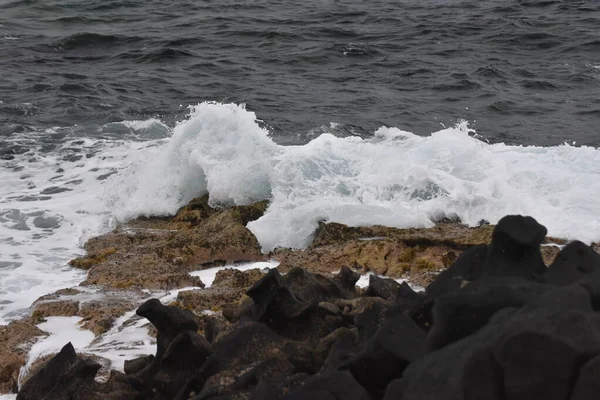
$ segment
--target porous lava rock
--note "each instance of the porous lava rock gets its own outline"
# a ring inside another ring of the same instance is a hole
[[[94,380],[98,365],[77,355],[68,345],[23,385],[19,399],[35,399],[268,400],[323,399],[374,400],[585,400],[599,397],[598,375],[600,368],[600,272],[595,248],[579,242],[568,243],[550,263],[541,248],[558,249],[546,235],[546,228],[530,217],[514,215],[503,218],[497,225],[469,228],[448,222],[427,230],[397,230],[380,227],[349,228],[339,224],[321,224],[309,250],[278,250],[274,254],[282,260],[281,268],[262,271],[225,271],[218,273],[212,288],[184,292],[171,306],[150,298],[136,312],[150,321],[157,330],[157,353],[125,362],[125,375],[113,371],[104,385]],[[197,200],[174,219],[162,221],[163,236],[167,227],[223,227],[235,219],[238,225],[260,214],[260,207],[238,208],[226,213],[209,207],[206,200]],[[447,267],[422,293],[389,277],[371,275],[367,289],[355,288],[361,272],[389,273],[395,278],[410,276],[417,267],[432,274]],[[194,250],[178,263],[187,272],[200,253]],[[96,258],[100,265],[112,257],[112,253]]]

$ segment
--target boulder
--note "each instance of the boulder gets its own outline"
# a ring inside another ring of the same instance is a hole
[[[94,379],[101,365],[90,359],[83,359],[77,356],[72,345],[68,343],[53,357],[29,379],[23,385],[17,396],[17,400],[99,400],[103,399],[114,400],[138,397],[138,392],[117,374],[113,373],[107,383],[103,385],[97,383]]]
[[[372,398],[363,387],[358,384],[352,375],[347,371],[333,371],[315,375],[305,380],[302,385],[298,385],[287,394],[282,400],[304,400],[309,399],[332,400],[337,400],[341,399],[348,400],[371,400]]]
[[[387,386],[390,381],[401,377],[405,368],[413,361],[424,355],[425,351],[425,333],[408,317],[404,315],[398,315],[387,320],[371,339],[366,342],[364,346],[344,367],[349,369],[357,382],[367,390],[373,398],[383,398]]]
[[[449,268],[441,272],[426,289],[426,293],[430,296],[435,297],[461,288],[467,283],[478,279],[481,275],[485,265],[488,253],[488,245],[482,244],[473,247],[467,250],[460,255]]]
[[[541,255],[540,246],[547,233],[547,229],[531,217],[526,217],[519,215],[509,215],[502,218],[495,227],[492,236],[492,240],[489,248],[485,267],[482,272],[482,276],[516,276],[531,279],[537,278],[545,272],[546,268]]]
[[[174,339],[181,333],[188,331],[196,332],[199,327],[195,317],[189,310],[184,310],[180,308],[172,306],[165,306],[157,299],[150,299],[143,304],[137,309],[136,314],[149,320],[157,328],[157,343],[156,360],[159,362]]]
[[[369,275],[369,284],[364,294],[366,296],[375,297],[379,297],[383,298],[387,300],[393,300],[397,297],[397,293],[400,289],[400,284],[392,279],[379,277],[375,275]]]
[[[315,370],[312,354],[312,349],[307,345],[287,339],[270,330],[266,325],[256,322],[240,323],[228,332],[221,335],[213,344],[214,352],[201,369],[181,390],[175,399],[188,399],[191,392],[204,396],[224,395],[244,389],[238,384],[238,378],[260,362],[270,359],[276,359],[288,362],[296,369],[307,370]],[[274,370],[269,373],[272,378],[290,373],[289,369],[281,371]]]
[[[132,375],[137,373],[141,371],[151,364],[155,359],[154,355],[149,355],[145,356],[142,356],[135,359],[129,360],[125,360],[124,365],[124,371],[126,375]]]
[[[486,398],[493,399],[566,399],[580,365],[594,355],[600,353],[600,317],[592,311],[588,294],[580,287],[574,286],[562,289],[556,289],[537,296],[521,309],[506,308],[496,313],[487,324],[472,335],[426,355],[410,364],[405,370],[402,388],[403,400],[423,400],[444,398],[450,400]]]
[[[72,266],[89,270],[85,285],[108,285],[119,288],[128,287],[137,287],[166,290],[189,286],[204,287],[199,278],[190,276],[188,272],[217,265],[246,261],[261,261],[267,259],[261,252],[257,239],[246,227],[249,218],[259,218],[267,204],[262,202],[253,205],[216,209],[209,206],[207,196],[192,201],[188,206],[182,208],[174,218],[142,218],[132,221],[110,233],[90,239],[84,246],[88,253],[86,256],[70,261]]]
[[[573,241],[564,247],[557,256],[555,260],[545,272],[544,277],[548,283],[558,285],[567,285],[580,280],[585,276],[600,270],[600,254],[596,253],[592,248],[579,241]]]
[[[581,368],[573,389],[571,395],[570,400],[585,400],[597,398],[600,392],[600,355],[597,355],[584,364]]]
[[[402,380],[400,379],[395,379],[388,384],[383,400],[401,400],[402,398]]]
[[[536,296],[549,291],[551,287],[544,285],[509,277],[483,280],[467,285],[463,288],[440,296],[435,299],[432,310],[433,324],[427,336],[427,350],[432,351],[438,349],[472,334],[487,324],[490,319],[496,312],[509,307],[519,308]]]

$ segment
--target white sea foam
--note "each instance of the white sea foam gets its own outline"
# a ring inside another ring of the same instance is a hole
[[[353,225],[380,224],[399,227],[423,227],[446,215],[457,216],[472,226],[484,218],[493,223],[506,214],[517,213],[531,215],[548,227],[550,234],[589,242],[600,240],[600,204],[596,197],[600,189],[600,150],[566,144],[554,147],[529,147],[489,144],[475,138],[464,123],[423,137],[393,128],[379,128],[372,138],[338,137],[326,132],[303,146],[280,146],[272,141],[267,131],[257,124],[255,114],[238,105],[204,103],[192,108],[188,118],[171,131],[158,120],[124,122],[106,125],[100,132],[105,139],[85,139],[67,140],[54,152],[31,152],[11,160],[0,160],[0,243],[0,325],[22,315],[37,297],[64,287],[77,285],[86,273],[67,267],[67,261],[84,252],[81,247],[87,238],[110,229],[114,222],[142,215],[169,215],[195,197],[209,192],[212,205],[243,204],[268,198],[271,204],[264,216],[248,225],[267,252],[277,246],[305,247],[310,241],[319,220],[335,221]],[[28,133],[22,140],[34,149],[42,145]],[[49,135],[60,133],[58,128],[42,134]],[[117,138],[126,129],[126,140]],[[145,136],[144,129],[153,131]]]
[[[455,215],[468,224],[475,225],[482,219],[495,222],[504,215],[517,213],[531,215],[546,225],[552,235],[591,241],[600,239],[600,204],[595,197],[600,189],[600,150],[588,147],[576,147],[566,144],[557,147],[513,146],[486,143],[475,138],[465,123],[423,137],[394,128],[379,128],[371,139],[352,137],[339,138],[325,133],[304,146],[278,146],[256,122],[256,115],[240,106],[229,104],[202,103],[192,109],[189,118],[176,127],[172,137],[165,145],[140,152],[130,167],[111,180],[106,199],[121,220],[143,215],[170,215],[193,197],[208,193],[212,204],[245,204],[262,199],[271,199],[270,205],[264,217],[247,224],[267,252],[279,245],[300,248],[308,245],[319,220],[334,221],[354,226],[380,224],[397,227],[427,227],[446,215]]]
[[[65,287],[75,286],[85,278],[85,272],[67,266],[69,260],[83,253],[82,245],[89,238],[110,229],[111,212],[99,198],[105,177],[127,164],[127,157],[150,144],[141,142],[80,139],[65,142],[55,153],[36,152],[37,141],[25,142],[32,148],[31,152],[13,160],[0,162],[0,178],[3,184],[0,188],[0,325],[27,313],[30,304],[40,296]],[[69,157],[80,154],[84,155],[79,159]],[[50,135],[56,132],[43,132]]]
[[[78,317],[60,317],[47,317],[46,321],[38,325],[41,330],[47,332],[48,335],[34,344],[29,351],[27,363],[22,367],[20,372],[19,381],[26,375],[35,360],[47,355],[57,353],[65,345],[70,342],[76,351],[83,351],[93,340],[95,336],[91,331],[79,329],[78,323],[83,319]]]

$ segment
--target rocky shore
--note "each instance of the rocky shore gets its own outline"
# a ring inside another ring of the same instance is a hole
[[[453,221],[442,221],[430,229],[397,229],[379,226],[354,228],[335,223],[320,223],[309,249],[279,249],[264,255],[254,235],[244,226],[264,213],[267,203],[220,209],[211,208],[205,197],[196,199],[171,218],[141,218],[86,243],[87,256],[70,261],[73,267],[87,269],[87,278],[81,285],[41,297],[32,305],[30,317],[0,328],[0,393],[18,392],[17,399],[155,399],[273,399],[423,400],[430,399],[596,399],[600,394],[600,265],[598,247],[547,237],[547,229],[530,217],[507,216],[494,226],[484,223],[474,229]],[[68,339],[59,352],[39,352],[41,358],[33,360],[31,350],[47,336],[44,321],[57,317],[70,317],[92,337],[88,350],[78,353]],[[146,352],[115,347],[109,336],[135,326],[143,328],[153,343]],[[214,269],[218,266],[269,261],[273,268]],[[121,367],[108,357],[110,351],[132,356]],[[364,289],[356,282],[367,279]]]

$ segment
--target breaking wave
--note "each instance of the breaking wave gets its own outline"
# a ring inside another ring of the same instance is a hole
[[[264,199],[270,199],[270,206],[263,217],[247,225],[256,236],[266,252],[278,246],[303,247],[308,245],[319,221],[334,221],[354,226],[379,224],[396,227],[428,227],[445,216],[459,219],[473,226],[483,219],[493,223],[504,215],[517,213],[531,215],[547,226],[551,234],[567,238],[574,237],[589,241],[600,239],[600,204],[595,196],[600,190],[600,150],[566,144],[554,147],[518,146],[486,143],[478,139],[465,122],[423,137],[395,128],[379,128],[371,138],[337,137],[326,132],[303,146],[280,146],[271,139],[267,130],[259,126],[256,115],[241,105],[205,102],[192,108],[188,118],[176,126],[171,137],[166,143],[148,148],[136,155],[129,165],[112,178],[106,188],[105,198],[119,221],[142,216],[172,214],[193,198],[208,193],[212,205],[245,204]]]

